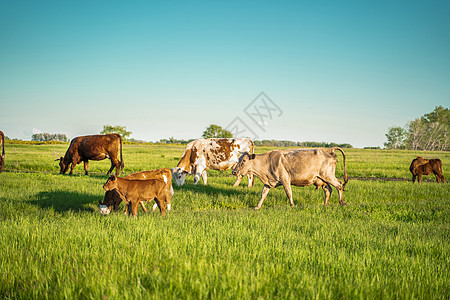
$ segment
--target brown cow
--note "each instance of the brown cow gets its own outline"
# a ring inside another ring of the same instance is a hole
[[[422,175],[429,175],[433,173],[435,175],[437,183],[440,183],[441,179],[445,184],[445,179],[443,175],[442,166],[442,161],[439,159],[426,159],[422,157],[417,156],[412,162],[410,166],[410,171],[412,174],[412,180],[414,184],[416,177],[418,177],[418,183],[421,183]]]
[[[335,147],[328,149],[323,148],[311,149],[302,149],[274,150],[259,155],[245,153],[241,156],[239,162],[233,171],[233,175],[242,176],[249,174],[253,174],[260,178],[264,185],[259,203],[254,209],[260,208],[270,189],[282,185],[290,202],[291,206],[294,206],[292,195],[291,184],[297,186],[307,186],[313,184],[318,188],[321,186],[325,193],[325,200],[324,205],[328,205],[332,190],[331,185],[338,189],[340,205],[347,206],[343,199],[343,191],[348,179],[346,168],[346,164],[344,151],[341,148]],[[344,176],[344,185],[335,176],[335,171],[337,156],[333,151],[338,150],[343,154]]]
[[[108,158],[111,160],[111,167],[107,174],[108,176],[116,167],[116,177],[119,173],[119,168],[123,170],[124,164],[122,156],[122,137],[118,134],[107,134],[105,135],[96,135],[82,136],[72,139],[69,147],[64,156],[59,159],[60,173],[65,174],[69,168],[70,163],[71,165],[71,169],[69,174],[72,175],[74,169],[77,164],[84,162],[85,175],[88,175],[88,160],[94,160],[99,161]],[[120,155],[120,161],[119,158],[119,153]]]
[[[137,172],[121,178],[130,179],[136,179],[140,180],[153,179],[159,179],[163,180],[166,184],[166,190],[171,193],[172,197],[174,193],[172,185],[172,174],[170,169],[166,168],[161,168],[159,169]],[[121,202],[123,201],[119,194],[116,190],[106,191],[103,202],[99,201],[100,206],[101,206],[100,210],[103,214],[107,214],[113,209],[117,211]],[[143,201],[140,201],[140,204],[143,210],[147,213],[147,210],[145,206]],[[170,199],[167,205],[167,209],[170,210],[171,206]],[[152,211],[156,210],[157,205],[156,202],[153,206]],[[128,206],[126,206],[126,215],[128,212]]]
[[[170,203],[171,195],[166,189],[167,185],[162,179],[153,179],[141,180],[120,178],[113,175],[111,175],[103,187],[105,191],[116,189],[123,200],[129,207],[133,216],[136,216],[140,200],[150,202],[154,199],[159,208],[162,216],[165,216],[166,204]]]
[[[0,145],[2,148],[2,153],[0,157],[0,172],[2,172],[4,171],[5,155],[5,148],[4,150],[5,138],[4,134],[1,130],[0,132]]]

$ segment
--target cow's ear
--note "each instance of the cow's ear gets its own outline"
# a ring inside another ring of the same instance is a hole
[[[256,155],[254,154],[252,154],[249,156],[250,160],[251,160],[255,159]]]

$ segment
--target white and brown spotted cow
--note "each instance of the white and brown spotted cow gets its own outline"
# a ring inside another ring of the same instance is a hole
[[[254,145],[251,139],[245,138],[212,138],[210,139],[198,139],[187,144],[186,148],[177,166],[172,169],[173,178],[176,184],[180,186],[184,184],[186,175],[189,174],[194,174],[194,184],[197,184],[201,176],[205,186],[207,183],[207,169],[220,170],[231,170],[238,163],[241,153],[246,152],[252,154],[254,151]],[[248,187],[252,187],[254,182],[252,173],[248,175]],[[242,180],[242,176],[239,175],[234,185],[236,188]]]

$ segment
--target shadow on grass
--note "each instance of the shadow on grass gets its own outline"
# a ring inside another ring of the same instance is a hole
[[[201,193],[208,195],[214,195],[221,194],[225,196],[239,196],[245,193],[254,192],[260,193],[260,189],[256,187],[248,188],[246,187],[244,191],[242,188],[236,188],[232,187],[228,188],[223,188],[217,187],[210,185],[197,184],[197,185],[187,183],[182,186],[178,186],[173,183],[174,192],[181,191],[185,190],[194,192]]]
[[[91,212],[93,211],[85,204],[97,203],[101,197],[93,195],[89,195],[75,192],[59,191],[54,191],[52,192],[40,192],[37,196],[36,200],[31,201],[31,205],[32,204],[44,209],[53,208],[55,212],[62,213],[62,212],[73,211],[84,212],[82,211]]]

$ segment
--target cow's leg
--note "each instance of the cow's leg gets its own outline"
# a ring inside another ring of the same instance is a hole
[[[202,175],[201,174],[204,185],[207,185],[207,174],[206,170],[203,170]]]
[[[89,163],[87,159],[86,161],[84,161],[85,176],[86,175],[88,175],[88,171]]]
[[[414,184],[416,179],[416,175],[413,174],[412,179],[413,184]]]
[[[290,202],[290,205],[293,206],[295,205],[293,201],[292,192],[292,191],[290,183],[284,183],[283,186],[286,194]]]
[[[420,184],[422,180],[422,174],[418,174],[418,183]]]
[[[434,174],[436,178],[437,183],[440,183],[441,179],[445,184],[445,180],[443,176],[444,175],[442,175],[437,171],[433,171]]]
[[[139,203],[146,214],[148,212],[144,204],[144,201],[139,201]]]
[[[164,195],[160,195],[160,197],[159,198],[155,198],[156,203],[157,203],[160,210],[162,216],[166,215],[165,214],[166,208],[166,200]]]
[[[234,187],[238,187],[243,177],[244,176],[237,176],[237,178],[233,186]]]
[[[114,159],[111,159],[111,166],[108,172],[107,171],[107,175],[111,174],[113,170],[116,167],[116,175],[117,176],[119,175],[119,171],[118,173],[119,168],[117,168],[116,166],[118,165],[112,160]]]
[[[343,186],[342,182],[335,177],[334,176],[331,178],[324,178],[325,180],[321,179],[325,182],[333,186],[337,189],[339,197],[339,203],[343,206],[347,206],[343,198]]]
[[[131,201],[132,216],[135,217],[136,217],[138,211],[139,203],[141,201],[133,201],[132,203]]]
[[[324,184],[323,186],[322,184],[322,189],[323,189],[325,193],[325,197],[324,206],[328,205],[330,197],[331,197],[332,189],[330,185],[328,184]]]
[[[254,184],[254,176],[251,174],[249,174],[247,175],[248,179],[248,188],[251,188]]]
[[[117,159],[115,159],[114,162],[114,166],[116,169],[116,176],[119,176],[120,170],[120,161]]]
[[[166,193],[166,198],[167,210],[170,211],[171,207],[171,201],[172,195],[170,191],[168,190]]]
[[[74,174],[73,173],[73,171],[77,163],[73,161],[72,161],[71,166],[71,168],[69,174],[70,175]]]
[[[270,187],[266,185],[264,185],[261,195],[261,198],[257,206],[254,208],[255,210],[260,209],[263,203],[263,202],[267,195],[270,190]]]

